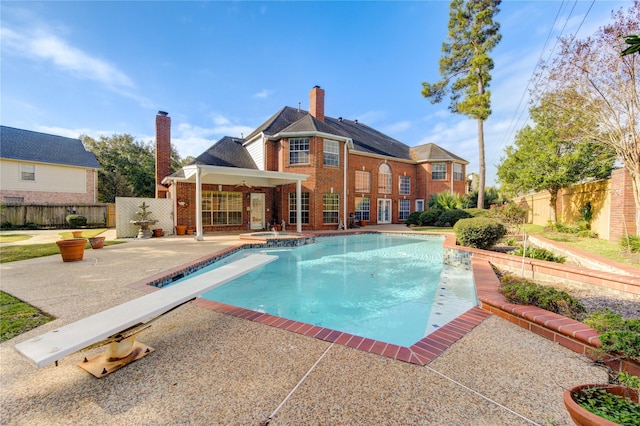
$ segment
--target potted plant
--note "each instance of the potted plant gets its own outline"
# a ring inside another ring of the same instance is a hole
[[[163,229],[159,228],[156,228],[152,230],[153,232],[153,236],[156,237],[161,237],[163,234]]]
[[[186,225],[177,225],[175,226],[176,234],[179,235],[185,235],[187,227]]]
[[[583,384],[572,387],[565,391],[563,397],[564,404],[574,422],[578,425],[597,425],[640,424],[640,403],[639,399],[640,377],[624,372],[616,373],[610,372],[609,376],[614,378],[619,383],[599,384]],[[634,361],[640,361],[640,319],[622,319],[621,315],[607,310],[596,312],[585,319],[584,323],[592,327],[599,332],[599,339],[602,346],[595,354],[597,360],[608,362],[619,359],[626,359]]]
[[[94,236],[96,237],[91,237],[89,238],[89,242],[93,250],[94,249],[99,249],[103,248],[105,240],[105,236]]]
[[[87,240],[83,238],[71,238],[73,239],[68,239],[56,241],[58,247],[62,257],[63,262],[68,262],[79,261],[83,260],[84,252]]]

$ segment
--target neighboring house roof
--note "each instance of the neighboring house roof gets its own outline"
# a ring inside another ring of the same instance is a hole
[[[81,167],[99,169],[100,166],[94,154],[86,150],[81,140],[9,127],[0,125],[0,157],[7,159]]]
[[[447,161],[454,161],[465,164],[469,162],[444,149],[433,143],[428,143],[423,145],[412,147],[411,150],[414,160],[420,162]]]

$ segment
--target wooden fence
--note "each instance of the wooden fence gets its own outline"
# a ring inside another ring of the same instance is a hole
[[[0,215],[3,226],[8,223],[16,227],[32,226],[34,225],[39,228],[68,228],[66,221],[66,216],[70,214],[77,214],[87,217],[87,226],[102,227],[115,227],[114,204],[24,204],[8,205],[6,204],[2,206]]]

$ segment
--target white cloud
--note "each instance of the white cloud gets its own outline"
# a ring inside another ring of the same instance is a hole
[[[201,154],[212,145],[224,136],[238,137],[247,136],[253,129],[252,127],[241,125],[233,122],[228,118],[219,114],[212,114],[213,127],[205,127],[194,125],[187,123],[180,123],[172,132],[172,144],[176,147],[181,157],[192,156],[196,157]]]
[[[275,92],[272,90],[264,89],[259,92],[253,95],[254,98],[263,99],[265,99],[271,96]]]
[[[4,26],[1,30],[1,36],[3,43],[3,48],[6,52],[36,60],[50,61],[60,69],[68,71],[81,78],[98,81],[110,87],[133,88],[134,84],[128,76],[106,61],[92,56],[72,46],[57,36],[43,29],[33,29],[29,31],[20,32]]]
[[[402,121],[394,123],[384,126],[381,130],[383,133],[391,135],[406,131],[407,130],[411,128],[412,124],[410,121]]]

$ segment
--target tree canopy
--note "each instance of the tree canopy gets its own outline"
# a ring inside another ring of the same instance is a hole
[[[636,208],[640,212],[640,93],[639,74],[640,58],[635,54],[621,55],[625,47],[623,34],[637,34],[640,29],[640,1],[635,0],[627,10],[620,10],[612,15],[612,23],[598,29],[592,36],[582,39],[567,37],[561,39],[559,53],[554,59],[544,65],[534,93],[539,99],[550,93],[566,93],[550,104],[558,113],[568,118],[581,117],[581,122],[571,122],[563,127],[569,131],[565,137],[574,142],[588,140],[611,148],[631,176]],[[640,233],[640,215],[636,215],[636,228]]]
[[[570,186],[588,178],[605,178],[610,176],[616,153],[609,147],[590,140],[573,141],[570,136],[578,130],[567,124],[566,120],[584,124],[582,117],[577,116],[569,118],[557,112],[551,103],[562,97],[557,94],[550,94],[542,100],[541,105],[531,108],[530,113],[534,126],[527,125],[517,133],[514,146],[507,147],[502,162],[498,167],[497,175],[506,191],[516,193],[532,190],[550,192],[551,222],[555,223],[557,219],[555,208],[559,190]]]
[[[440,81],[432,84],[423,81],[422,95],[430,99],[432,103],[439,103],[448,94],[450,98],[449,109],[454,113],[466,115],[478,121],[479,171],[478,208],[483,208],[486,174],[483,122],[491,115],[490,93],[487,89],[491,80],[490,72],[495,65],[488,53],[500,42],[499,25],[493,18],[499,11],[500,0],[452,0],[450,4],[450,15],[447,39],[443,42],[442,49],[443,55],[439,62]]]
[[[115,197],[155,197],[155,148],[153,144],[136,141],[130,134],[115,134],[109,137],[101,136],[98,141],[86,135],[80,136],[86,149],[95,155],[101,167],[98,173],[98,201],[103,202],[115,202]],[[172,146],[172,171],[179,169],[181,165],[180,157]]]

